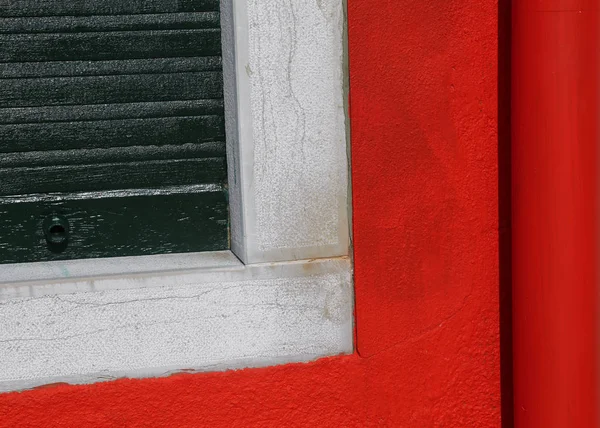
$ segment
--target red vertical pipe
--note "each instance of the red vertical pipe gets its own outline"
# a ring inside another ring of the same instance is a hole
[[[599,384],[598,379],[599,348],[597,263],[597,176],[599,133],[599,24],[598,0],[513,0],[512,73],[512,226],[514,386],[515,424],[516,428],[593,428],[598,427]]]

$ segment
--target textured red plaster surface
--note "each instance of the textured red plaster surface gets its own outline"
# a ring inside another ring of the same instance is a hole
[[[358,353],[350,356],[264,369],[195,375],[182,375],[164,379],[128,380],[85,386],[58,386],[0,396],[0,427],[90,426],[249,427],[496,427],[500,425],[500,400],[498,222],[497,3],[492,0],[415,1],[411,0],[349,0],[352,138]]]

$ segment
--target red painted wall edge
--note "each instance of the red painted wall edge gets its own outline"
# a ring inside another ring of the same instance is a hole
[[[357,335],[356,355],[270,368],[142,380],[127,380],[84,386],[58,386],[0,396],[0,427],[77,426],[282,427],[496,427],[500,425],[498,170],[498,7],[495,1],[450,0],[446,2],[401,0],[348,0],[349,37]]]

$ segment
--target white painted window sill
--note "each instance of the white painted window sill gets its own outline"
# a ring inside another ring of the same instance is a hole
[[[0,351],[3,366],[0,372],[0,392],[25,389],[58,382],[87,383],[126,377],[162,376],[178,372],[195,372],[254,367],[309,360],[324,356],[351,353],[353,349],[353,298],[350,262],[348,258],[340,258],[244,265],[229,251],[214,253],[57,262],[2,266],[2,282],[0,287]],[[89,276],[88,268],[102,276]],[[115,274],[126,269],[129,275]],[[60,276],[50,280],[58,272]]]
[[[101,278],[142,276],[152,274],[168,275],[175,272],[200,271],[205,275],[213,271],[239,270],[244,268],[243,263],[230,251],[215,251],[202,253],[170,254],[146,256],[90,259],[0,265],[0,298],[17,297],[33,297],[48,294],[59,294],[67,292],[76,292],[85,290],[69,288],[74,284],[81,284],[94,282]],[[23,288],[24,285],[35,285],[34,289]]]

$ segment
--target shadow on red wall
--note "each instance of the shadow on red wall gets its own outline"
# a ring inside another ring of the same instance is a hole
[[[498,176],[499,242],[500,294],[500,331],[501,385],[502,428],[512,428],[514,424],[513,396],[512,323],[512,286],[511,231],[511,0],[499,0],[498,33]]]

